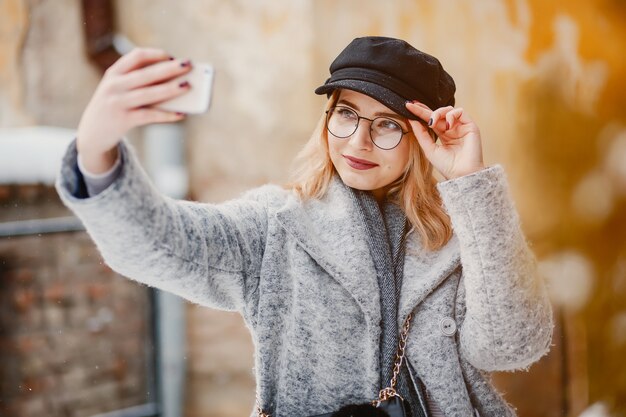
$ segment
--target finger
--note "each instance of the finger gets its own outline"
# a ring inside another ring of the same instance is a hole
[[[458,123],[458,121],[456,126],[440,135],[438,135],[441,145],[445,146],[450,145],[461,143],[468,139],[473,137],[470,133],[476,133],[475,125],[468,123]]]
[[[168,53],[161,49],[153,48],[136,48],[119,58],[107,71],[116,74],[124,74],[138,68],[158,62],[173,59]]]
[[[171,123],[185,119],[186,115],[183,113],[171,112],[149,107],[147,108],[143,108],[135,109],[130,111],[130,120],[133,126],[140,126],[155,123]]]
[[[410,112],[418,117],[425,122],[428,123],[431,117],[432,111],[429,107],[417,101],[413,101],[411,102],[407,102],[405,106]]]
[[[128,109],[152,105],[181,95],[187,92],[192,86],[186,81],[171,81],[168,82],[140,88],[131,91],[123,95],[122,101],[124,108]]]
[[[433,111],[431,117],[430,123],[430,127],[438,133],[444,131],[446,126],[445,119],[446,115],[455,108],[451,106],[447,106],[445,107],[441,107]]]
[[[428,129],[418,121],[414,120],[408,120],[413,130],[413,132],[418,142],[424,151],[425,155],[429,155],[433,153],[437,145],[430,134]]]
[[[445,114],[446,126],[446,131],[454,129],[456,126],[457,121],[459,121],[463,115],[464,110],[462,109],[464,108],[456,108]]]
[[[163,82],[184,74],[189,72],[193,68],[190,60],[181,61],[179,60],[168,60],[156,63],[143,68],[132,71],[122,76],[117,83],[117,88],[121,91],[126,91],[141,87]]]

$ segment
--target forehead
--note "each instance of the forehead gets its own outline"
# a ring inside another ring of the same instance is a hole
[[[356,110],[363,111],[370,113],[385,113],[391,115],[395,115],[400,118],[402,117],[386,106],[373,98],[367,95],[351,90],[345,89],[341,89],[338,98],[338,102],[344,100],[356,106]]]

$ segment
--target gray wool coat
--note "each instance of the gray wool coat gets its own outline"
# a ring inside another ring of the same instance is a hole
[[[125,276],[178,295],[204,306],[241,312],[254,341],[257,390],[263,409],[274,417],[297,417],[329,412],[346,403],[368,401],[377,397],[379,386],[379,347],[381,312],[378,283],[364,228],[346,190],[336,177],[323,199],[301,203],[292,192],[273,185],[257,188],[232,201],[219,204],[177,201],[163,196],[153,187],[127,143],[120,145],[123,167],[121,174],[105,191],[88,199],[79,179],[75,143],[67,150],[56,186],[63,201],[82,221],[109,266]],[[419,233],[411,231],[408,236],[398,319],[401,325],[410,312],[414,312],[406,354],[431,396],[447,417],[473,415],[475,409],[481,416],[512,416],[516,414],[491,385],[488,371],[524,369],[548,352],[552,334],[552,314],[544,284],[537,274],[535,260],[524,239],[502,167],[494,166],[464,177],[437,184],[453,225],[454,237],[439,251],[427,251],[421,246]]]

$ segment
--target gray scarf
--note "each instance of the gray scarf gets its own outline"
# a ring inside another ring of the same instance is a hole
[[[367,231],[368,243],[377,274],[381,297],[382,330],[380,344],[380,367],[381,389],[388,386],[393,374],[393,366],[398,348],[399,332],[397,321],[400,290],[402,284],[405,249],[405,240],[408,222],[401,208],[397,205],[386,201],[379,206],[371,193],[346,187],[352,191],[351,196],[356,206]],[[413,417],[423,417],[424,413],[416,388],[412,383],[405,360],[398,379],[397,391],[408,403],[412,411]]]

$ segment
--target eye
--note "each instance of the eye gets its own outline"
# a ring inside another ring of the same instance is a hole
[[[390,119],[382,118],[383,119],[378,119],[376,125],[378,129],[384,130],[389,132],[402,131],[402,127],[396,122]]]
[[[357,117],[355,112],[350,109],[342,107],[339,107],[335,109],[336,114],[339,116],[343,119],[350,120],[355,120]]]

